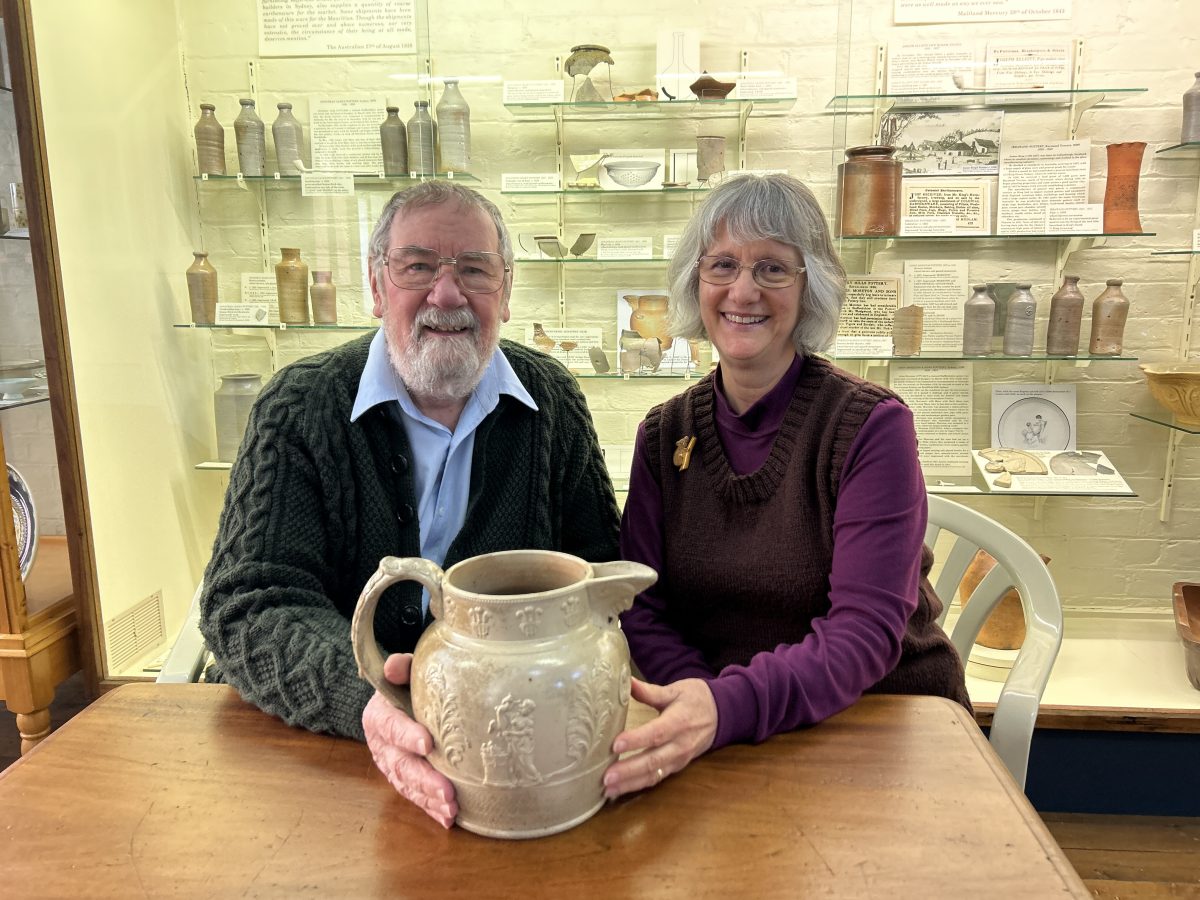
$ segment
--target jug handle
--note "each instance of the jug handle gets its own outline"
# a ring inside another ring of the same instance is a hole
[[[443,570],[433,562],[418,557],[400,558],[388,556],[382,559],[377,569],[364,587],[355,609],[351,624],[351,641],[361,677],[370,683],[395,706],[412,716],[411,694],[408,686],[395,685],[387,680],[383,673],[384,656],[374,636],[374,619],[380,597],[387,588],[398,581],[411,580],[419,582],[429,591],[431,609],[436,617],[441,615]]]
[[[635,596],[655,583],[658,577],[654,569],[641,563],[626,561],[591,563],[595,575],[588,583],[588,597],[594,612],[606,618],[613,618],[631,607]]]

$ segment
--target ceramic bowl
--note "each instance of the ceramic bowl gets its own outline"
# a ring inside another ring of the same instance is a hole
[[[1162,364],[1143,364],[1139,367],[1144,372],[1151,394],[1157,402],[1174,414],[1175,420],[1179,425],[1200,426],[1200,361],[1190,361],[1182,363]]]
[[[632,160],[617,160],[604,163],[604,167],[611,179],[619,185],[630,188],[642,186],[652,181],[662,163],[630,159]]]

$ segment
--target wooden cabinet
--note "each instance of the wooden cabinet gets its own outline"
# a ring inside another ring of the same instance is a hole
[[[45,373],[45,393],[13,387],[8,401],[0,400],[0,461],[42,476],[30,479],[34,513],[40,532],[32,564],[23,578],[8,479],[0,493],[0,697],[15,715],[25,752],[50,732],[49,706],[59,683],[84,667],[94,691],[94,657],[85,609],[92,608],[94,579],[73,388],[54,249],[52,209],[45,174],[45,155],[42,140],[25,1],[3,0],[3,26],[10,64],[0,95],[0,116],[13,123],[17,136],[17,159],[0,158],[0,171],[9,176],[5,181],[23,183],[29,233],[12,232],[1,239],[6,276],[0,289],[0,364],[35,354]]]

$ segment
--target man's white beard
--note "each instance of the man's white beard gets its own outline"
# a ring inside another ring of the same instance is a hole
[[[428,306],[417,314],[407,347],[402,349],[392,339],[387,342],[389,358],[413,398],[442,402],[465,399],[472,393],[482,377],[496,345],[483,347],[480,321],[469,309],[443,310]],[[462,336],[450,338],[429,336],[426,332],[428,326],[440,330],[464,329]]]

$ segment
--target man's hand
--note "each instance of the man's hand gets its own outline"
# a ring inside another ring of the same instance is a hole
[[[433,747],[432,737],[426,728],[395,707],[377,691],[363,712],[363,725],[367,742],[376,765],[400,794],[418,806],[445,828],[452,827],[458,811],[453,784],[429,764],[426,758]],[[404,685],[409,682],[412,654],[392,654],[384,662],[384,676],[393,684]]]
[[[700,679],[688,678],[663,687],[633,679],[631,692],[634,699],[654,707],[660,713],[657,718],[637,728],[622,732],[614,740],[613,751],[619,754],[640,750],[610,766],[604,777],[605,797],[613,799],[623,794],[653,786],[668,775],[678,772],[711,747],[717,728],[717,710],[710,688]]]

